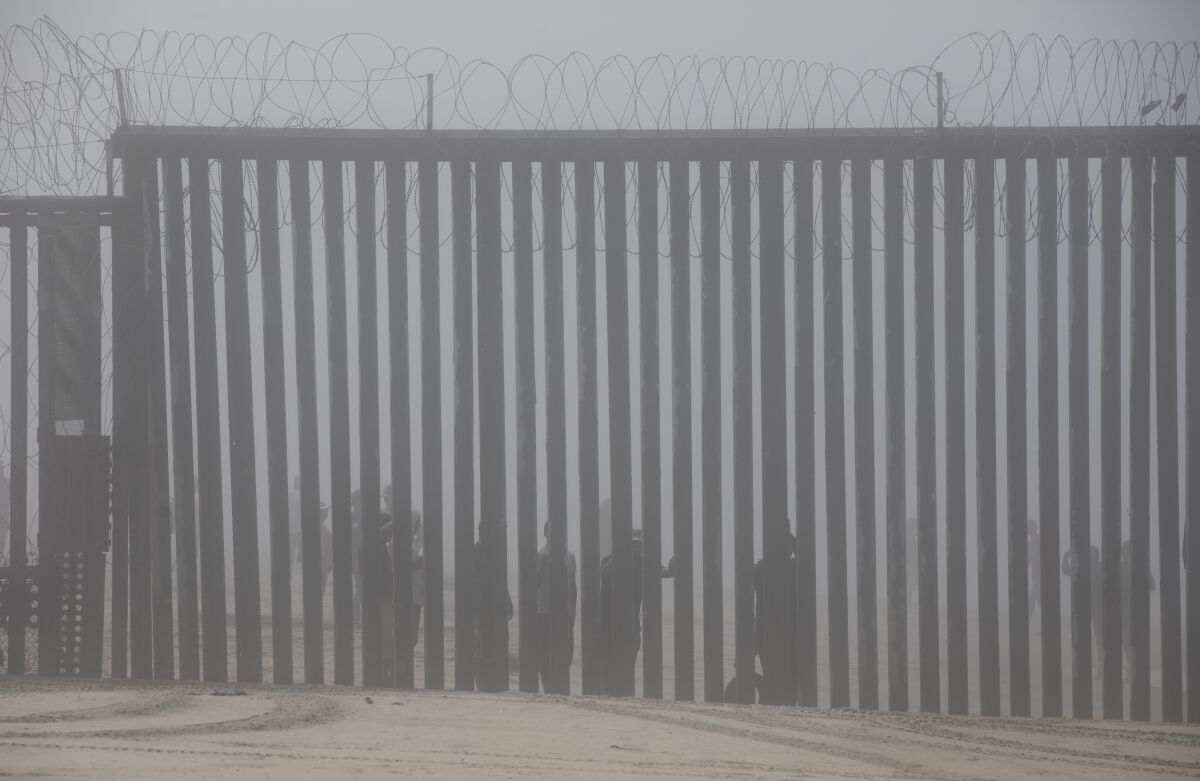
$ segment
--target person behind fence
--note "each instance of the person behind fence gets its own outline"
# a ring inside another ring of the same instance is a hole
[[[630,647],[622,652],[615,648],[613,637],[615,613],[614,584],[615,570],[612,554],[605,556],[600,565],[601,593],[600,597],[601,641],[600,646],[602,663],[604,694],[633,696],[634,692],[623,690],[620,671],[633,668],[640,649],[640,643],[644,588],[644,540],[642,530],[635,527],[632,531],[633,607],[633,623]],[[660,578],[665,579],[674,577],[674,557],[665,568],[659,565]]]
[[[420,511],[411,510],[412,558],[412,626],[411,639],[412,647],[416,647],[418,640],[422,608],[425,602],[425,562],[423,552],[423,540],[422,517]],[[389,518],[395,518],[392,487],[389,483],[382,492],[384,509]]]
[[[1093,668],[1093,676],[1098,677],[1102,676],[1104,664],[1104,643],[1103,576],[1101,551],[1098,546],[1092,545],[1090,549],[1090,570],[1089,574],[1090,584],[1091,620],[1096,663]],[[1073,581],[1080,576],[1079,558],[1072,547],[1063,556],[1060,567],[1063,574]]]
[[[480,691],[499,691],[507,688],[508,672],[508,641],[507,622],[512,619],[514,611],[511,596],[497,566],[506,554],[506,524],[501,520],[491,522],[481,521],[478,526],[478,537],[474,550],[473,569],[474,589],[474,648],[476,689]],[[499,615],[504,615],[504,621],[499,620]]]
[[[568,549],[563,560],[556,563],[552,561],[550,551],[550,522],[546,521],[543,528],[546,544],[540,549],[537,561],[537,641],[540,652],[538,656],[538,670],[543,691],[548,693],[567,690],[563,684],[568,678],[574,655],[574,632],[578,597],[576,556]],[[555,575],[559,573],[567,585],[566,608],[569,629],[558,658],[553,657],[556,647],[552,640],[551,590]]]
[[[1133,667],[1134,661],[1133,648],[1133,639],[1131,635],[1131,614],[1135,585],[1133,578],[1133,556],[1132,543],[1129,539],[1122,543],[1120,567],[1122,610],[1122,634],[1126,676]],[[1145,580],[1140,584],[1136,584],[1137,589],[1148,594],[1156,590],[1156,582],[1154,577],[1147,567]],[[1139,647],[1146,648],[1145,644],[1139,643]]]
[[[764,545],[764,555],[754,567],[755,619],[754,634],[754,647],[762,668],[764,689],[760,692],[760,702],[767,704],[794,705],[798,700],[798,674],[797,667],[796,622],[798,577],[795,536],[789,530],[780,545]]]

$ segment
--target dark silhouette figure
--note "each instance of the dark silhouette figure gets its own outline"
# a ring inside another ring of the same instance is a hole
[[[765,546],[764,556],[754,567],[755,611],[754,647],[762,668],[763,682],[759,700],[765,704],[794,705],[798,700],[796,617],[798,575],[794,536],[788,531],[783,544]]]
[[[1090,552],[1091,623],[1093,635],[1093,646],[1096,651],[1097,663],[1094,667],[1094,675],[1102,674],[1104,663],[1104,651],[1103,640],[1104,634],[1103,585],[1101,552],[1098,546],[1092,544]],[[1064,555],[1061,564],[1061,572],[1072,580],[1078,577],[1080,570],[1077,555],[1073,549],[1069,549]]]
[[[1131,617],[1134,589],[1143,590],[1147,593],[1156,591],[1156,582],[1152,573],[1147,570],[1147,581],[1137,585],[1133,581],[1133,574],[1132,541],[1126,540],[1122,544],[1120,567],[1122,610],[1122,636],[1126,675],[1132,670],[1133,660],[1133,640],[1131,636]]]
[[[475,593],[474,649],[475,659],[475,684],[478,691],[502,691],[508,687],[508,623],[513,617],[513,604],[506,584],[495,564],[506,555],[506,538],[504,521],[490,523],[480,522],[478,529],[479,536],[474,549],[473,573]]]
[[[553,562],[549,550],[549,540],[550,524],[546,522],[543,530],[548,542],[540,549],[537,561],[537,634],[539,653],[537,665],[543,691],[547,693],[565,691],[574,654],[574,632],[578,597],[576,556],[568,550],[564,561]],[[551,584],[555,578],[555,567],[566,570],[564,580],[567,584],[567,612],[569,631],[560,651],[560,658],[554,658],[555,646],[552,640],[551,597]]]
[[[620,671],[633,667],[640,649],[640,635],[644,589],[643,566],[643,532],[634,528],[632,536],[633,568],[633,626],[631,648],[617,649],[614,643],[615,615],[615,604],[613,588],[615,575],[612,554],[605,556],[600,565],[601,591],[600,600],[601,626],[601,651],[604,675],[604,692],[616,696],[632,696],[635,692],[622,690]],[[674,558],[666,567],[660,567],[660,577],[664,579],[672,578],[674,574]]]

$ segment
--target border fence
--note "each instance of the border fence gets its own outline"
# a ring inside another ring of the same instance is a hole
[[[79,663],[39,656],[38,671],[85,671],[83,647],[103,656],[112,677],[325,683],[493,689],[517,689],[935,712],[1179,720],[1200,718],[1200,537],[1187,534],[1200,447],[1200,276],[1193,233],[1200,224],[1200,130],[1182,126],[720,130],[408,130],[169,126],[119,123],[108,140],[116,196],[77,199],[0,198],[0,224],[10,232],[12,561],[4,582],[10,673],[23,670],[16,646],[47,582],[22,579],[81,557],[77,581],[93,583],[109,540],[68,534],[103,505],[103,480],[67,480],[97,459],[60,441],[102,434],[102,395],[111,405],[111,591],[106,622],[77,634]],[[38,229],[38,332],[38,433],[41,461],[39,565],[24,569],[29,225]],[[71,332],[71,290],[99,304],[108,288],[111,334],[94,318]],[[70,241],[65,254],[111,268],[111,282],[52,265],[53,248]],[[46,367],[99,361],[110,343],[111,392],[97,369],[74,381]]]

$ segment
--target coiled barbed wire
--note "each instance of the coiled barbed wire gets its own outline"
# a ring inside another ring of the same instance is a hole
[[[11,26],[1,39],[0,192],[11,194],[78,194],[99,192],[105,170],[103,142],[119,123],[117,72],[121,73],[131,122],[156,125],[413,128],[425,127],[426,74],[432,74],[435,125],[439,128],[554,130],[615,129],[651,130],[846,127],[928,127],[937,124],[936,74],[944,73],[946,124],[953,126],[1020,126],[1196,124],[1200,119],[1200,49],[1196,43],[1163,43],[1090,39],[1078,44],[1056,37],[969,34],[950,43],[927,64],[857,72],[825,63],[752,57],[650,57],[637,61],[620,55],[595,60],[577,51],[559,59],[530,54],[506,65],[478,59],[463,60],[438,48],[407,49],[374,34],[341,34],[313,46],[269,34],[223,37],[153,30],[72,37],[48,17],[27,26]]]

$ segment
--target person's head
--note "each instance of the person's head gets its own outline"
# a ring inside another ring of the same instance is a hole
[[[391,484],[387,484],[382,491],[382,497],[384,505],[389,513],[391,513],[393,508],[392,505],[393,493]]]
[[[549,541],[550,533],[550,521],[548,520],[544,522],[543,529],[543,533],[545,538]]]
[[[420,535],[422,527],[422,513],[418,510],[412,510],[412,534],[414,538],[418,537]]]

